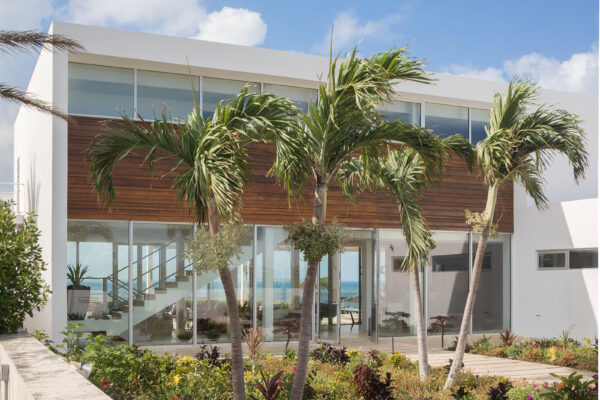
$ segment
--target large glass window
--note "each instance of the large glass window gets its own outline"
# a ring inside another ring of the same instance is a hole
[[[192,111],[194,106],[194,98],[192,87],[192,80],[195,89],[197,92],[196,97],[199,102],[199,78],[185,75],[171,74],[139,70],[137,73],[137,112],[145,119],[154,119],[155,114],[160,120],[163,107],[166,107],[168,113],[174,119],[181,119],[185,120]]]
[[[426,306],[427,310],[427,324],[431,333],[438,332],[430,327],[436,316],[453,316],[457,318],[448,322],[454,326],[445,331],[458,333],[469,288],[469,237],[468,233],[435,232],[433,237],[438,246],[432,251],[431,256],[430,268],[426,268],[427,282],[426,280],[427,294]]]
[[[405,238],[400,230],[379,230],[379,281],[380,288],[378,296],[378,309],[379,337],[416,335],[415,324],[414,301],[409,273],[401,266],[407,251]]]
[[[420,125],[421,111],[419,103],[415,103],[402,101],[393,101],[395,102],[385,104],[382,111],[383,116],[386,120],[393,121],[399,120],[405,123]]]
[[[473,332],[499,331],[510,327],[510,234],[499,234],[498,238],[489,238],[487,244],[483,262],[472,320],[472,326]],[[475,256],[479,235],[473,234],[473,259]]]
[[[489,115],[490,111],[485,109],[481,109],[471,108],[471,141],[474,145],[487,137],[485,129],[486,126],[489,127]]]
[[[427,103],[425,109],[425,125],[427,129],[432,129],[434,133],[444,136],[459,134],[466,139],[469,139],[468,107],[464,107],[447,105],[432,103]]]
[[[242,81],[222,79],[203,77],[202,80],[202,105],[203,115],[207,117],[211,116],[214,112],[218,103],[223,100],[235,97],[247,82]],[[259,84],[255,83],[250,83],[253,90],[257,91],[261,90]]]
[[[263,87],[265,93],[272,93],[278,96],[287,98],[296,104],[301,109],[306,112],[308,104],[312,101],[315,101],[317,96],[317,90],[313,89],[289,86],[270,84],[264,84]]]
[[[197,279],[196,301],[197,305],[197,343],[230,342],[229,315],[227,311],[227,303],[224,289],[218,271],[198,272]],[[243,245],[240,257],[235,260],[230,267],[230,271],[237,298],[238,309],[242,331],[249,329],[252,325],[252,256],[253,252],[252,243],[252,230],[249,228],[247,240]]]
[[[86,271],[80,282],[67,281],[67,320],[84,323],[82,330],[96,334],[103,334],[115,341],[128,341],[128,222],[80,221],[68,221],[67,232],[67,268],[74,272],[77,268],[81,271]]]
[[[133,236],[133,335],[135,344],[143,345],[191,343],[193,322],[192,313],[192,264],[184,259],[185,241],[191,237],[193,230],[193,224],[139,223],[134,223]]]
[[[130,69],[73,63],[69,63],[68,100],[68,114],[79,114],[118,117],[120,112],[133,117],[134,97],[134,71]]]
[[[286,340],[289,332],[292,338],[297,338],[301,309],[303,285],[303,281],[306,275],[306,264],[301,253],[294,249],[287,240],[287,233],[280,227],[257,227],[257,258],[256,262],[257,298],[257,324],[261,326],[267,335],[267,340]]]
[[[569,269],[594,268],[598,268],[598,250],[569,250]]]

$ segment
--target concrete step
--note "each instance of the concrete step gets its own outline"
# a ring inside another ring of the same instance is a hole
[[[156,298],[156,294],[145,294],[144,297],[145,300],[155,300]]]
[[[144,300],[133,300],[133,305],[136,306],[144,306]]]
[[[165,289],[155,288],[154,290],[154,294],[162,294],[167,293],[167,289]]]
[[[195,271],[192,270],[186,270],[185,272],[186,276],[193,276],[193,272]]]
[[[170,288],[176,288],[178,287],[178,283],[176,282],[167,282],[166,281],[165,286],[167,289]]]
[[[190,281],[190,277],[188,276],[176,276],[176,282],[188,282]]]

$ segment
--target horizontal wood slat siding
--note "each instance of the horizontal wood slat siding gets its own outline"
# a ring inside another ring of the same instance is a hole
[[[133,155],[122,161],[115,173],[114,180],[116,201],[110,211],[99,204],[90,179],[84,153],[92,138],[102,131],[101,119],[89,117],[74,117],[69,126],[68,149],[68,217],[72,219],[103,219],[183,222],[195,220],[184,207],[176,202],[176,191],[171,187],[171,178],[161,178],[169,169],[170,163],[164,161],[156,164],[153,178],[146,167],[139,167],[141,157]],[[247,224],[283,225],[303,218],[310,219],[312,207],[312,188],[306,188],[304,200],[292,201],[290,206],[284,190],[272,177],[265,176],[271,165],[274,150],[269,145],[256,145],[249,150],[252,181],[244,188],[242,217]],[[424,215],[432,230],[468,230],[464,210],[480,211],[484,208],[487,193],[481,179],[469,174],[463,162],[454,158],[447,162],[443,183],[422,196],[421,203]],[[338,188],[334,187],[329,190],[327,208],[328,219],[336,218],[345,226],[356,227],[396,228],[400,227],[397,208],[392,198],[384,193],[367,193],[360,196],[360,201],[356,205],[346,200]],[[504,232],[513,232],[513,192],[510,184],[499,192],[497,214],[500,218],[499,231]]]

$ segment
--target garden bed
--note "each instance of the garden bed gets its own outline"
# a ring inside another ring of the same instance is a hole
[[[494,343],[491,338],[485,336],[477,341],[468,349],[470,353],[548,364],[598,372],[598,340],[585,339],[581,342],[576,341],[565,333],[556,339],[520,339],[509,331],[499,335],[500,343]]]

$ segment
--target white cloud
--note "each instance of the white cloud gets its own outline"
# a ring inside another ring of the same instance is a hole
[[[459,75],[492,80],[510,80],[514,75],[535,80],[541,87],[558,90],[590,94],[597,94],[599,69],[598,56],[598,47],[595,43],[588,52],[572,54],[570,58],[563,61],[534,52],[520,57],[516,59],[504,61],[501,69],[492,67],[488,67],[484,69],[477,69],[469,66],[451,65],[441,71]]]
[[[52,5],[49,0],[0,0],[0,25],[3,30],[17,30],[40,29],[42,21],[50,17],[54,10]]]
[[[210,13],[205,20],[199,26],[200,31],[196,38],[198,39],[221,42],[253,46],[262,44],[266,38],[267,26],[261,17],[260,13],[246,9],[236,9],[229,7],[224,7],[219,11]]]
[[[199,39],[245,45],[259,45],[263,43],[266,36],[267,26],[260,13],[242,8],[224,7],[219,11],[209,13],[197,0],[171,0],[167,3],[163,0],[102,0],[71,0],[59,12],[59,16],[65,20],[85,24],[126,28],[161,34],[194,37]]]
[[[334,53],[340,49],[355,45],[359,41],[368,38],[388,39],[397,35],[392,32],[393,25],[403,21],[404,17],[399,14],[390,14],[378,20],[369,20],[362,24],[354,10],[349,10],[338,14],[333,23],[333,41]],[[331,32],[329,31],[324,35],[323,39],[313,46],[313,51],[324,54],[329,52],[331,36]]]

